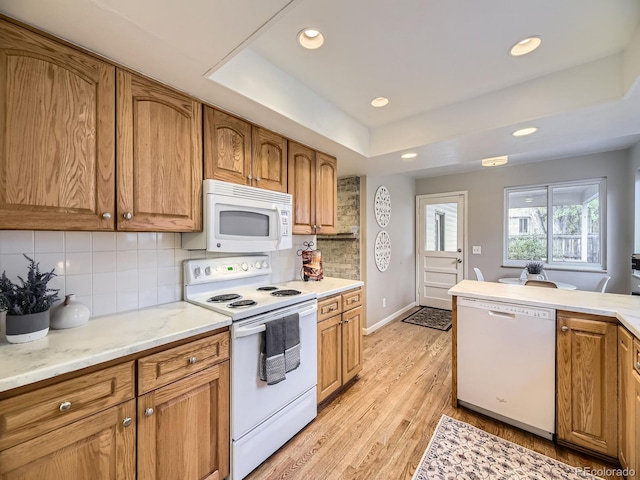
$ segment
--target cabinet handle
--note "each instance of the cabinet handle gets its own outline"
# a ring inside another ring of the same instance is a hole
[[[252,180],[252,178],[253,178],[251,174],[250,174],[247,176],[248,180]]]
[[[127,417],[123,419],[123,423],[122,421],[124,427],[129,427],[132,423],[132,419],[131,417]]]
[[[188,363],[192,365],[196,363],[197,361],[197,357],[193,356],[188,359]]]
[[[332,305],[329,309],[329,311],[332,311],[336,310],[337,307],[333,306]]]
[[[71,407],[71,402],[65,401],[60,404],[59,409],[61,412],[65,412],[68,411]]]
[[[636,365],[636,367],[639,371],[640,369],[640,362],[637,362]]]
[[[123,218],[126,220],[128,220],[132,219],[133,216],[131,212],[126,212],[123,214]]]
[[[462,263],[462,259],[457,259],[457,263]]]
[[[254,179],[258,182],[262,179],[260,177],[256,177],[256,179]]]
[[[561,329],[563,332],[567,332],[569,329],[569,327],[565,325],[566,326],[562,326]]]
[[[350,319],[346,319],[348,320],[344,320],[344,323],[349,323],[350,321]]]
[[[111,213],[109,212],[105,212],[102,214],[102,218],[105,220],[107,220],[111,219]]]
[[[154,409],[150,407],[148,407],[147,409],[146,407],[144,414],[148,417],[154,414]]]

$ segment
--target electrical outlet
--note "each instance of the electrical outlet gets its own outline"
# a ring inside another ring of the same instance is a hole
[[[382,307],[385,308],[386,306],[386,298],[383,298],[382,301]]]
[[[473,246],[472,249],[472,253],[475,254],[481,254],[481,246]]]

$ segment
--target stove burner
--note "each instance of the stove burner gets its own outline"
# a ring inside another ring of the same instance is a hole
[[[265,287],[261,287],[257,288],[257,291],[270,291],[277,290],[278,287],[272,286],[263,286]]]
[[[271,293],[272,296],[280,297],[297,295],[301,294],[301,292],[297,290],[289,289],[285,289],[281,290],[277,290]]]
[[[253,300],[247,299],[249,300],[241,300],[230,303],[228,306],[232,308],[247,307],[257,305],[257,302]]]
[[[233,293],[229,294],[218,295],[213,297],[212,297],[207,300],[207,302],[216,303],[220,303],[238,299],[241,298],[241,295]]]

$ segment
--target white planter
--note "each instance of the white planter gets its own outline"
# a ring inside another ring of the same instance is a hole
[[[527,279],[530,280],[545,280],[544,276],[541,274],[533,274],[527,273]]]

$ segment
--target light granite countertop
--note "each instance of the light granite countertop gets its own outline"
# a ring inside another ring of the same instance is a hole
[[[227,326],[231,324],[231,318],[185,302],[176,302],[150,308],[91,319],[88,323],[80,327],[62,330],[51,330],[45,338],[24,344],[9,344],[3,336],[0,342],[0,392],[8,390],[132,354]]]
[[[617,318],[626,328],[638,338],[640,338],[640,296],[605,293],[587,291],[555,289],[488,282],[480,282],[472,280],[464,280],[449,290],[449,294],[464,297],[515,303],[532,306],[544,307],[562,310],[613,317]]]
[[[326,297],[352,289],[363,286],[364,282],[360,281],[331,277],[324,277],[323,280],[317,281],[309,281],[295,280],[279,284],[281,287],[294,289],[306,292],[316,293],[318,299]]]

